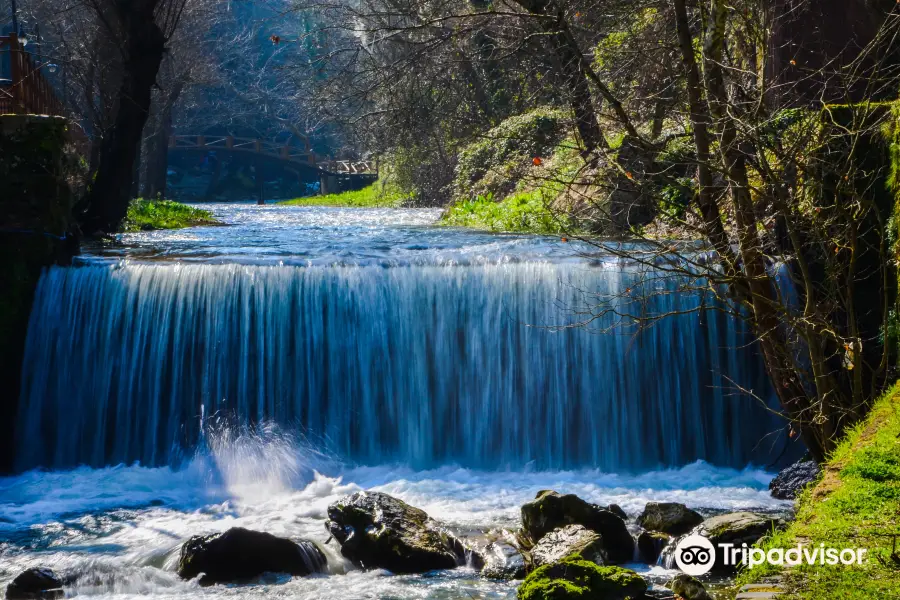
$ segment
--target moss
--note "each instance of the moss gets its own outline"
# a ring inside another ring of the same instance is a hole
[[[574,554],[557,563],[540,567],[528,575],[518,590],[517,596],[518,600],[619,600],[643,598],[647,587],[646,582],[634,572],[620,567],[610,566],[601,566],[583,559],[580,555]]]
[[[559,144],[563,142],[570,127],[570,120],[566,112],[544,107],[507,119],[489,131],[484,136],[463,149],[459,156],[454,184],[453,196],[456,201],[492,194],[494,198],[500,199],[515,189],[517,183],[532,166],[535,158],[547,158],[555,152]]]
[[[798,500],[796,518],[786,531],[774,534],[763,543],[763,549],[796,547],[801,542],[811,548],[824,544],[832,548],[866,548],[868,560],[862,565],[802,565],[785,569],[766,565],[746,571],[739,578],[740,583],[761,581],[764,577],[780,573],[791,589],[790,598],[816,599],[823,598],[900,598],[900,581],[896,559],[891,557],[893,550],[892,536],[900,532],[900,383],[877,402],[867,419],[852,430],[837,448],[823,470],[823,477],[817,485],[806,490]]]
[[[196,208],[170,200],[155,200],[135,199],[129,206],[126,218],[122,228],[123,232],[131,232],[164,229],[176,229],[204,225],[213,225],[220,224],[209,211]]]
[[[383,207],[399,207],[411,198],[408,194],[404,194],[395,186],[389,183],[377,182],[360,190],[350,191],[334,194],[298,198],[279,203],[283,205],[304,206],[364,207],[372,208]]]

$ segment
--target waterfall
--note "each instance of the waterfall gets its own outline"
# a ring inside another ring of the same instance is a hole
[[[364,464],[403,463],[423,468],[452,463],[479,469],[584,467],[635,471],[702,460],[739,468],[758,458],[759,442],[779,425],[758,401],[734,392],[737,384],[767,398],[773,395],[751,341],[741,333],[738,321],[714,310],[689,312],[702,301],[697,293],[678,292],[679,281],[661,278],[647,282],[646,273],[615,263],[572,262],[410,267],[353,266],[321,267],[127,262],[48,269],[39,284],[29,327],[17,429],[17,463],[20,468],[129,463],[162,464],[175,462],[202,441],[203,418],[219,417],[246,425],[272,423],[346,460]],[[659,292],[646,299],[649,312],[678,312],[635,335],[635,330],[603,331],[617,317],[601,313],[588,327],[558,328],[581,318],[572,311],[595,298],[649,285]]]

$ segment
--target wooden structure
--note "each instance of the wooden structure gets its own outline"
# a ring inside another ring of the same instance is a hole
[[[32,55],[26,52],[19,41],[17,35],[13,33],[8,36],[0,38],[0,74],[9,76],[0,80],[0,114],[38,114],[64,116],[66,112],[63,104],[41,71],[48,63],[37,63]]]
[[[180,135],[173,135],[169,141],[169,149],[213,151],[224,151],[230,153],[246,153],[260,155],[279,160],[306,166],[316,166],[316,158],[315,153],[311,151],[308,140],[304,140],[304,147],[285,145],[280,145],[274,142],[258,139],[228,136]]]

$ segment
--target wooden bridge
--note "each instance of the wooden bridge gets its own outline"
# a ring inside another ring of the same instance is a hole
[[[311,150],[308,138],[304,138],[302,146],[283,144],[261,139],[231,136],[175,135],[170,138],[169,144],[170,150],[174,149],[200,151],[224,151],[230,153],[246,153],[295,164],[299,166],[312,167],[333,175],[364,174],[377,173],[377,161],[362,161],[334,160],[328,157],[320,158]]]
[[[0,38],[0,114],[29,114],[65,116],[67,114],[64,106],[43,74],[43,68],[52,64],[48,61],[41,63],[24,49],[15,33]]]

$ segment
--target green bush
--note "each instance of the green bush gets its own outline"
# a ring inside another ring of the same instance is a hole
[[[550,157],[565,138],[570,126],[570,120],[567,112],[549,108],[539,108],[524,114],[511,117],[492,129],[482,138],[470,144],[459,154],[454,185],[454,198],[458,200],[491,194],[500,199],[515,189],[517,181],[530,169],[535,158],[545,158]]]
[[[512,194],[500,202],[496,202],[491,194],[457,202],[446,211],[441,221],[441,225],[477,228],[497,232],[522,232],[548,234],[560,234],[568,231],[568,222],[566,218],[557,216],[549,209],[544,190],[537,190],[530,192],[521,192]]]

